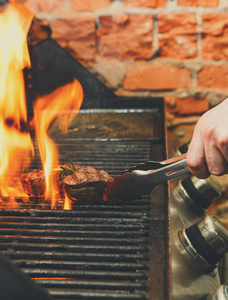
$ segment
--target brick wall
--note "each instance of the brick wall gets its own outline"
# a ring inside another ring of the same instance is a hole
[[[201,114],[224,99],[228,94],[228,0],[89,0],[20,0],[19,2],[28,7],[37,17],[47,21],[52,29],[52,38],[68,51],[118,95],[135,96],[164,96],[167,104],[168,125],[173,126],[180,124],[194,123],[198,120],[196,116]]]

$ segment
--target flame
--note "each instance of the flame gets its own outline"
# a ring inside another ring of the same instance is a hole
[[[0,20],[0,62],[1,66],[0,75],[0,106],[1,114],[4,119],[9,118],[13,118],[16,125],[19,126],[21,119],[26,121],[26,111],[24,85],[24,79],[22,70],[26,67],[30,66],[30,61],[26,38],[29,27],[24,15],[18,13],[17,9],[13,5],[9,5],[7,9],[1,13]]]
[[[22,129],[27,127],[27,120],[26,97],[25,93],[23,69],[30,66],[30,58],[27,43],[27,35],[33,16],[33,14],[20,4],[14,4],[14,0],[10,0],[8,5],[0,6],[0,110],[0,186],[0,197],[3,202],[4,197],[12,198],[25,195],[19,179],[22,172],[28,169],[34,156],[34,148],[32,140],[29,133]],[[59,180],[56,180],[56,174],[61,175],[58,171],[54,170],[59,166],[59,155],[58,150],[55,144],[48,135],[48,130],[53,121],[57,118],[61,118],[61,129],[63,133],[67,133],[68,127],[72,119],[78,112],[81,106],[83,99],[83,92],[81,84],[76,80],[64,86],[60,87],[53,92],[47,95],[38,97],[34,104],[34,118],[30,125],[35,127],[37,144],[39,149],[46,181],[46,186],[45,199],[52,198],[52,208],[54,208],[60,193],[60,185]],[[69,199],[65,198],[64,209],[71,209]]]
[[[66,210],[71,210],[72,208],[72,203],[68,197],[67,196],[66,194],[65,196],[65,200],[63,209]]]
[[[59,162],[59,157],[58,150],[54,142],[48,137],[48,130],[53,121],[57,118],[61,118],[60,126],[63,133],[67,133],[67,129],[72,119],[78,112],[81,106],[83,99],[83,92],[81,84],[75,79],[73,82],[61,87],[60,87],[50,94],[43,96],[37,98],[34,105],[34,118],[33,123],[35,127],[37,137],[37,141],[40,153],[46,181],[46,190],[45,199],[52,198],[52,207],[54,209],[59,190],[58,184],[56,184],[54,176],[52,176],[52,170],[58,168]]]
[[[22,187],[16,187],[15,181],[17,176],[30,164],[33,154],[33,146],[29,134],[21,130],[21,124],[27,122],[27,116],[24,85],[23,68],[30,66],[30,59],[26,40],[27,34],[33,15],[27,9],[19,11],[15,5],[9,5],[2,8],[0,15],[0,100],[0,151],[1,155],[0,160],[0,192],[2,197],[9,196],[21,195],[22,191]],[[17,161],[13,160],[16,152]]]

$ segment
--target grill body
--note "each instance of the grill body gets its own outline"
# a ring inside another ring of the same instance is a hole
[[[165,184],[156,187],[151,194],[140,199],[136,199],[130,203],[114,205],[102,201],[96,205],[81,205],[73,204],[72,210],[63,210],[63,202],[59,201],[55,210],[50,210],[50,203],[44,202],[40,199],[32,199],[28,202],[22,202],[19,198],[16,205],[12,208],[7,202],[1,203],[0,217],[0,250],[10,261],[47,292],[54,299],[168,299],[169,291],[168,271],[169,267],[167,223],[167,189]],[[60,163],[66,162],[69,156],[76,163],[84,166],[89,165],[105,170],[112,176],[119,174],[125,169],[140,162],[152,159],[159,160],[165,157],[165,141],[163,133],[163,103],[159,102],[158,106],[142,108],[117,108],[106,110],[84,110],[73,121],[67,137],[60,136],[58,130],[58,122],[50,129],[50,135],[58,146],[60,154]],[[30,169],[41,168],[38,155]]]

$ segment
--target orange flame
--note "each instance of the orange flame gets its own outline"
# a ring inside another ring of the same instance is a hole
[[[81,106],[83,99],[83,92],[81,84],[75,79],[73,82],[61,87],[60,87],[50,94],[37,98],[34,107],[34,121],[38,144],[45,176],[46,182],[46,189],[45,198],[52,198],[52,209],[55,205],[56,197],[59,191],[55,183],[54,177],[52,176],[51,171],[58,167],[59,163],[58,150],[55,144],[49,137],[47,132],[51,124],[56,118],[61,117],[61,121],[60,125],[63,133],[66,133],[71,120],[78,112]]]
[[[65,196],[65,200],[63,209],[66,210],[71,210],[72,208],[72,203],[68,197],[67,196],[66,194]]]
[[[17,189],[15,185],[15,179],[23,170],[29,166],[33,153],[33,146],[29,134],[21,131],[21,122],[26,123],[27,114],[25,102],[24,79],[22,70],[26,67],[30,65],[30,62],[26,39],[27,34],[33,15],[25,9],[20,11],[13,5],[9,5],[1,11],[0,16],[0,97],[0,151],[1,155],[0,162],[0,186],[1,196],[9,196],[21,195],[22,189]],[[18,157],[17,161],[14,161],[15,152]]]
[[[27,115],[24,82],[23,69],[30,66],[30,59],[27,44],[27,35],[33,16],[23,5],[17,4],[13,4],[14,0],[9,0],[10,4],[0,8],[0,112],[0,186],[0,197],[13,197],[24,196],[23,189],[21,185],[17,179],[25,169],[29,167],[34,154],[34,147],[29,133],[21,130],[22,124],[27,124]],[[59,190],[59,186],[56,182],[52,172],[59,164],[59,156],[57,147],[49,137],[47,132],[52,122],[58,117],[62,117],[61,128],[65,134],[72,119],[78,112],[81,106],[83,99],[83,92],[82,87],[76,79],[73,82],[59,88],[50,94],[45,96],[38,97],[35,102],[34,107],[34,120],[30,123],[35,126],[37,140],[44,171],[46,183],[46,190],[45,197],[53,199],[52,204],[52,208],[54,208]],[[64,209],[71,209],[66,196]]]

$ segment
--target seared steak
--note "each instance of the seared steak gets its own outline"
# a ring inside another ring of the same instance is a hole
[[[30,196],[36,197],[40,196],[44,196],[46,187],[44,173],[42,170],[32,170],[34,171],[24,174],[21,175],[21,181],[24,191]]]
[[[32,170],[34,171],[24,174],[21,175],[21,182],[24,190],[29,196],[36,197],[43,197],[45,194],[46,185],[44,171],[42,170]],[[56,188],[57,186],[57,193],[60,193],[62,188],[62,178],[66,176],[67,174],[66,172],[62,171],[62,167],[66,169],[67,168],[73,170],[71,163],[67,163],[62,165],[61,165],[55,170],[51,171],[51,176],[53,176],[53,183],[54,181]],[[76,170],[80,167],[75,165]]]
[[[111,177],[106,172],[102,170],[98,170],[90,166],[85,167],[81,167],[75,172],[71,175],[66,176],[63,180],[63,188],[68,196],[71,200],[76,201],[80,204],[91,204],[99,202],[102,200],[104,191],[106,187],[106,183]]]

